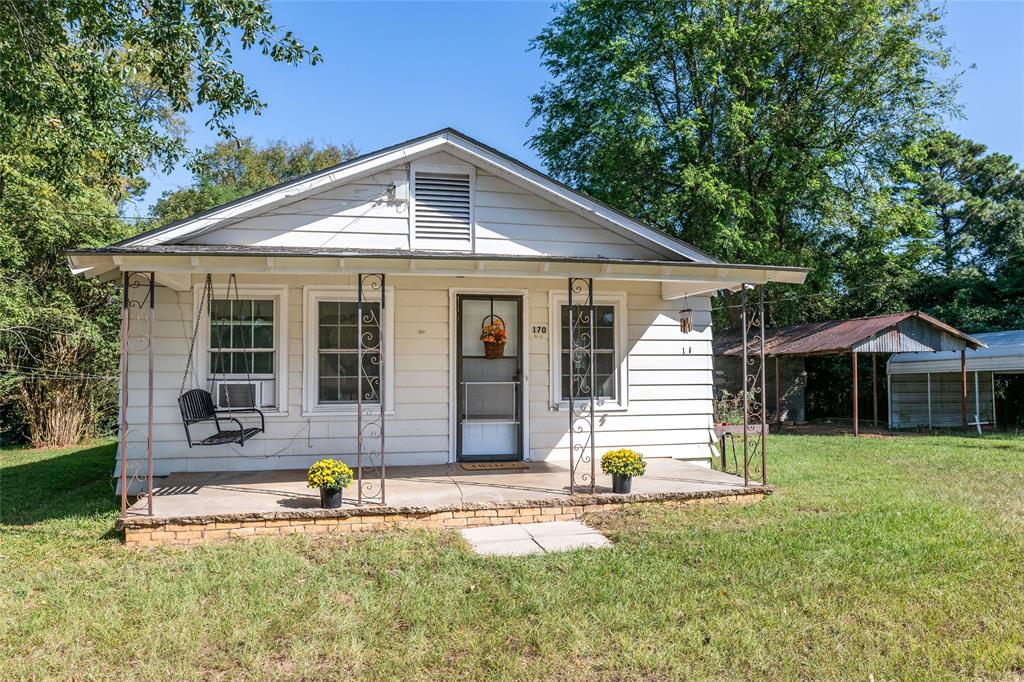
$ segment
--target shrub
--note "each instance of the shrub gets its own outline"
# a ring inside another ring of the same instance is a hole
[[[741,394],[734,396],[727,390],[722,390],[719,394],[715,396],[713,405],[714,411],[714,422],[717,424],[723,424],[742,423],[743,419],[742,402],[742,398]]]
[[[631,449],[624,448],[607,452],[601,457],[601,466],[602,472],[609,475],[630,476],[643,476],[647,467],[644,457],[639,453]]]
[[[316,462],[308,469],[307,482],[308,487],[313,488],[343,489],[348,487],[353,479],[353,472],[345,463],[332,459],[324,459]]]

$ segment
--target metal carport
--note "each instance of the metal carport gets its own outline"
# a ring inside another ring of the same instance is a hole
[[[888,362],[890,418],[890,428],[935,427],[954,427],[961,424],[959,384],[962,370],[973,375],[972,388],[968,401],[974,408],[974,419],[971,423],[980,429],[982,424],[989,423],[995,426],[996,417],[995,400],[995,375],[1000,374],[1024,374],[1024,330],[978,334],[974,336],[988,347],[965,351],[964,356],[965,364],[961,367],[961,357],[959,352],[907,353],[892,356]]]

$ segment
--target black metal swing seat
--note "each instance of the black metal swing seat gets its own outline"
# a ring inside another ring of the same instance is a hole
[[[265,429],[265,422],[263,413],[255,407],[220,409],[215,408],[211,393],[203,389],[196,388],[188,391],[179,396],[178,401],[189,447],[219,445],[233,443],[243,446],[247,440],[258,434],[263,433]],[[217,432],[198,441],[193,441],[189,427],[194,424],[211,422],[215,424]],[[260,415],[260,427],[246,427],[238,418],[229,415],[247,413]],[[237,429],[225,430],[221,428],[220,421],[232,421],[237,425]]]

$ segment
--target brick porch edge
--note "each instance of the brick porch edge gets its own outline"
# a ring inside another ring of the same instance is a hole
[[[116,520],[115,528],[124,532],[126,547],[147,547],[161,545],[191,545],[234,537],[248,537],[297,533],[320,534],[386,530],[392,528],[459,528],[488,525],[577,519],[586,513],[609,511],[654,503],[676,507],[716,504],[749,504],[760,500],[773,492],[771,486],[751,486],[737,489],[678,493],[634,494],[626,496],[611,494],[577,495],[561,499],[528,500],[504,503],[472,503],[426,507],[406,506],[402,507],[386,506],[331,510],[318,508],[272,512],[220,514],[177,517],[156,517],[123,515]]]

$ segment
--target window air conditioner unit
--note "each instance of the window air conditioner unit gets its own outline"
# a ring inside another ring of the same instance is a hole
[[[218,409],[262,408],[268,406],[265,401],[264,381],[258,380],[251,381],[225,381],[217,382],[214,392],[214,397]]]

